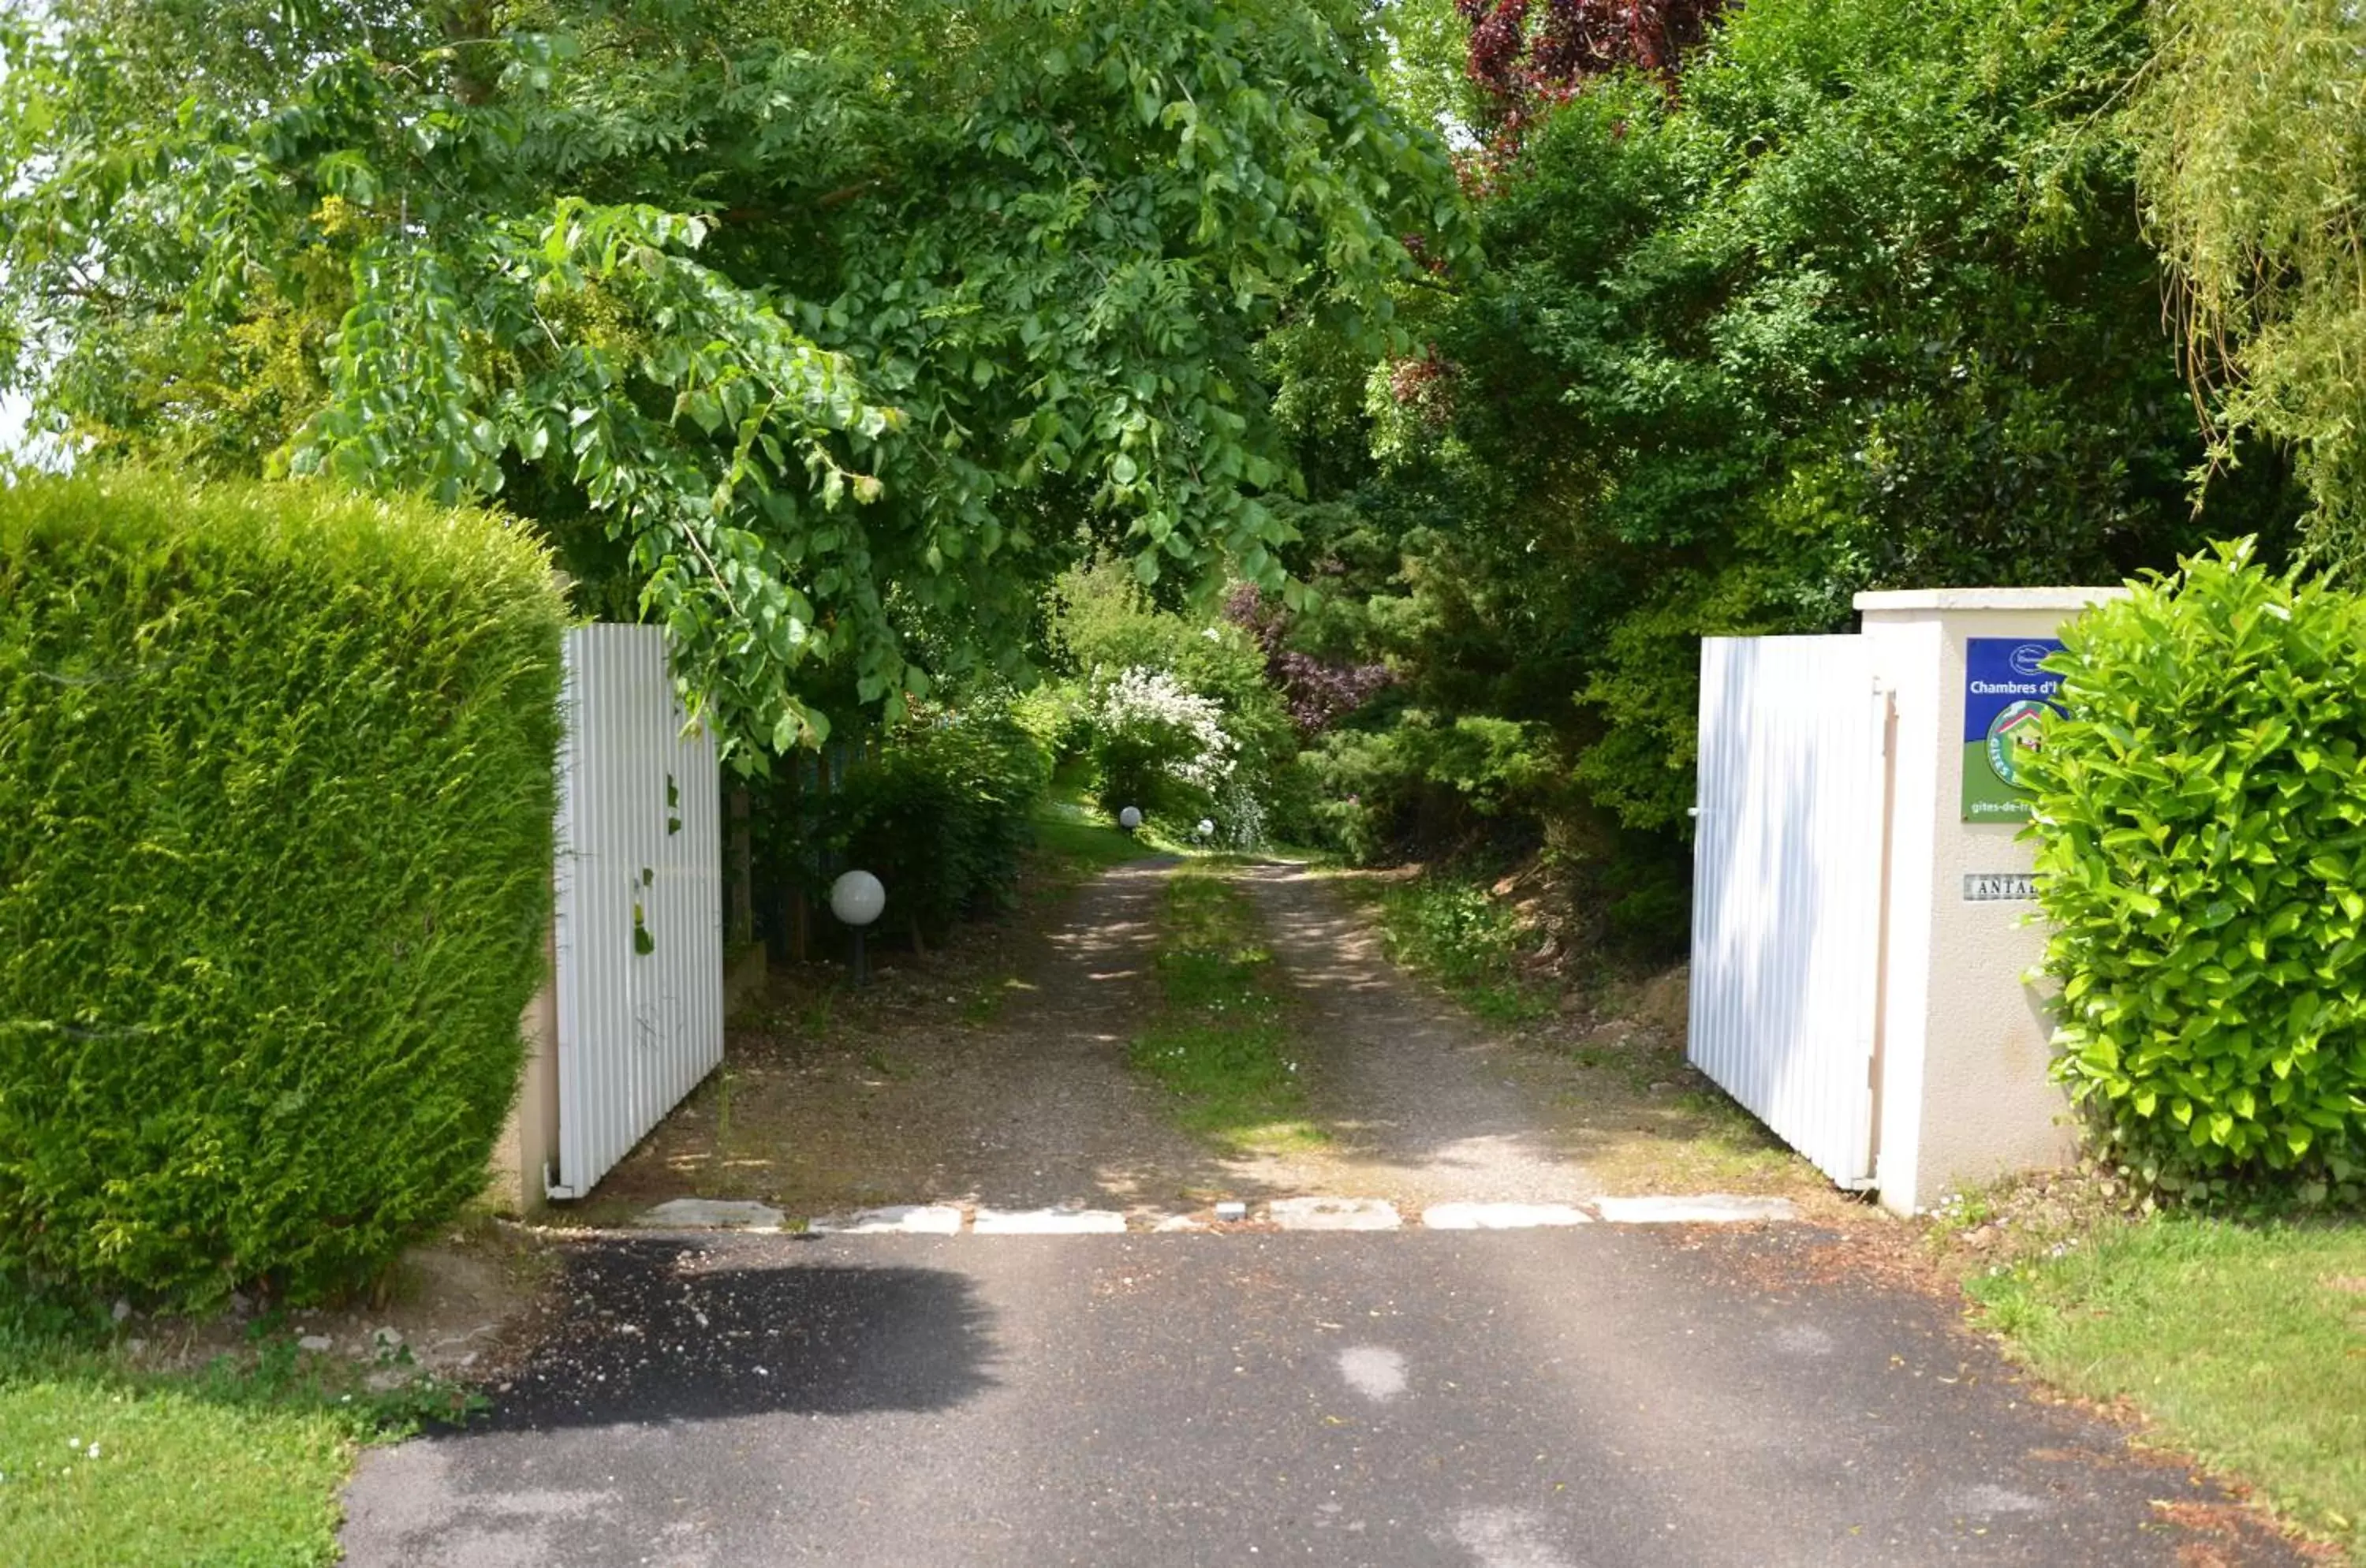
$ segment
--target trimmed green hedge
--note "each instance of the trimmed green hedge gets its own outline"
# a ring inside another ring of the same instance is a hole
[[[2056,1066],[2113,1158],[2147,1183],[2196,1197],[2285,1194],[2317,1200],[2366,1176],[2366,601],[2253,565],[2248,543],[2183,561],[2180,575],[2140,584],[2130,598],[2092,609],[2064,633],[2059,716],[2025,767],[2034,783],[2040,905],[2052,926],[2045,968],[2062,983]]]
[[[545,973],[562,607],[542,547],[494,518],[350,497],[316,485],[190,491],[150,477],[31,480],[0,493],[0,1265],[196,1304],[253,1281],[299,1301],[355,1284],[479,1191],[522,1066],[521,1013]]]

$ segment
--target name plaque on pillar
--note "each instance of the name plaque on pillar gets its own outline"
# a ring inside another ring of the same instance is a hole
[[[2031,816],[2030,792],[2020,769],[2022,758],[2037,745],[2043,719],[2061,682],[2059,677],[2041,668],[2045,660],[2063,647],[2059,639],[2044,637],[1970,637],[1966,643],[1961,816],[1964,822],[2022,822]]]
[[[2012,873],[1966,873],[1963,878],[1963,899],[1967,902],[2028,902],[2036,899],[2034,874]]]

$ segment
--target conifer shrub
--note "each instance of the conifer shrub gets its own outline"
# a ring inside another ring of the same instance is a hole
[[[2353,595],[2257,566],[2248,541],[2184,560],[2178,575],[2151,577],[2124,600],[2093,608],[2063,634],[2061,704],[2026,772],[2034,782],[2039,902],[2052,928],[2044,967],[2060,985],[2056,1066],[2112,1156],[2147,1184],[2196,1198],[2294,1196],[2310,1201],[2355,1186],[2366,1163],[2366,607]]]
[[[248,1284],[301,1302],[357,1283],[479,1190],[522,1066],[521,1013],[545,973],[562,606],[543,549],[498,518],[347,496],[320,485],[188,490],[152,477],[29,479],[0,493],[0,1267],[196,1305]]]

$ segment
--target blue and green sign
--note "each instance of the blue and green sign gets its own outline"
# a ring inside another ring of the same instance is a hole
[[[2036,746],[2041,721],[2061,682],[2059,677],[2042,670],[2042,662],[2062,647],[2058,638],[1967,638],[1962,821],[2024,821],[2031,813],[2028,791],[2019,771],[2022,758]]]

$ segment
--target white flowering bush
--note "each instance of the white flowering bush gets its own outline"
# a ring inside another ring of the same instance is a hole
[[[1262,847],[1266,840],[1267,807],[1250,780],[1238,769],[1216,793],[1211,840],[1218,845],[1241,852]]]
[[[1183,817],[1213,811],[1235,771],[1238,749],[1222,724],[1222,710],[1215,701],[1192,692],[1170,672],[1132,665],[1110,679],[1097,672],[1087,710],[1092,734],[1090,748],[1101,804],[1113,813],[1129,805]]]

